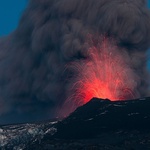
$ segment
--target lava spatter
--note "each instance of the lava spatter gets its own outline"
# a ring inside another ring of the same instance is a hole
[[[75,78],[73,85],[71,88],[71,96],[67,99],[67,103],[69,101],[76,101],[76,105],[81,105],[87,103],[90,99],[94,97],[103,98],[103,99],[107,98],[113,101],[118,100],[133,99],[138,97],[138,94],[136,90],[138,84],[136,80],[135,81],[136,76],[135,72],[133,70],[130,66],[130,61],[129,63],[125,51],[117,46],[115,46],[115,42],[111,39],[103,38],[102,42],[97,43],[99,44],[94,44],[92,39],[89,45],[91,45],[89,49],[88,50],[88,55],[89,53],[88,59],[82,60],[82,63],[79,61],[74,62],[72,66],[78,73],[78,74]]]

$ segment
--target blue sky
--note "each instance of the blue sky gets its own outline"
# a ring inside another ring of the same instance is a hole
[[[12,32],[17,26],[20,18],[23,11],[27,5],[28,0],[0,0],[0,37],[8,34]]]

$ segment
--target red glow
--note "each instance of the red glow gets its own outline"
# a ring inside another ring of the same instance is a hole
[[[80,105],[86,103],[94,97],[103,98],[103,99],[107,98],[113,101],[118,100],[132,99],[136,97],[137,93],[135,95],[135,89],[137,88],[137,84],[138,84],[136,80],[137,77],[132,68],[130,68],[130,63],[128,54],[123,49],[119,49],[113,42],[107,39],[103,39],[103,42],[101,42],[95,46],[92,40],[91,44],[92,43],[87,53],[88,53],[88,58],[84,60],[78,61],[72,63],[72,68],[73,66],[74,70],[78,72],[78,74],[73,82],[73,85],[71,89],[71,95],[68,100],[75,100],[76,105]]]

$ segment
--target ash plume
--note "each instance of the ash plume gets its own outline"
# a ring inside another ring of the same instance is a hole
[[[13,33],[6,37],[0,38],[0,119],[0,123],[4,123],[42,120],[54,117],[58,113],[54,113],[61,109],[66,114],[72,111],[78,106],[78,102],[74,102],[73,98],[69,102],[66,102],[72,93],[76,91],[76,89],[72,91],[73,86],[77,80],[82,80],[83,72],[88,70],[85,63],[87,61],[92,61],[89,51],[90,47],[101,47],[104,37],[108,38],[108,43],[112,43],[118,53],[112,54],[112,58],[118,55],[122,55],[121,58],[125,60],[125,69],[129,75],[128,84],[134,81],[134,85],[130,84],[129,86],[136,94],[135,98],[149,95],[148,94],[148,90],[149,86],[147,64],[147,51],[150,45],[150,13],[146,5],[146,0],[56,0],[30,0],[28,6],[23,14],[17,29]],[[92,37],[92,46],[90,43],[88,38],[90,34]],[[75,68],[79,65],[80,70]],[[80,106],[84,102],[79,102]],[[97,53],[101,53],[100,49]]]

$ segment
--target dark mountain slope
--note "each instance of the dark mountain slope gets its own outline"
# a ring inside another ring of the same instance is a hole
[[[112,102],[106,98],[106,100],[94,98],[86,104],[78,108],[71,114],[66,118],[61,121],[53,121],[31,124],[9,125],[0,127],[0,149],[9,150],[15,149],[30,150],[34,149],[39,150],[85,150],[89,149],[96,150],[149,150],[150,148],[150,98],[145,98],[133,100]]]
[[[67,118],[65,119],[61,122],[56,125],[57,131],[57,133],[53,137],[60,138],[94,138],[98,137],[101,133],[110,131],[119,130],[137,130],[141,131],[145,130],[145,131],[150,129],[150,98],[146,98],[134,100],[112,102],[108,100],[104,100],[95,98],[93,98],[90,102],[80,107]]]

